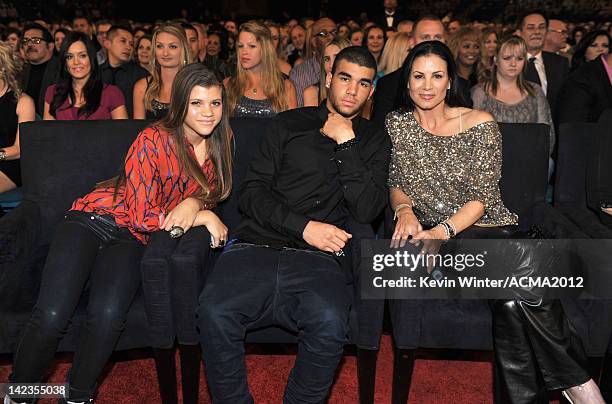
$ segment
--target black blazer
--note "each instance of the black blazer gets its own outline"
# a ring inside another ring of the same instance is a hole
[[[557,107],[559,118],[559,123],[570,122],[597,122],[603,111],[608,108],[612,108],[612,85],[609,79],[601,58],[585,64],[572,73],[564,84],[560,92]]]
[[[547,99],[548,99],[554,121],[557,122],[556,117],[557,116],[556,109],[559,92],[569,72],[569,62],[567,58],[543,50],[542,57],[545,68],[547,83]],[[525,78],[526,80],[541,84],[535,68],[527,68],[525,71]]]
[[[378,125],[384,126],[386,115],[400,106],[397,104],[400,93],[399,86],[402,68],[401,68],[378,79],[373,97],[373,111],[371,116],[371,120]]]
[[[384,11],[378,13],[374,16],[373,21],[384,29],[389,28],[387,24],[386,15]],[[392,27],[397,28],[398,23],[402,21],[407,19],[407,16],[401,9],[397,8],[393,16],[394,18]]]
[[[46,66],[41,83],[40,92],[37,96],[32,97],[35,103],[36,113],[42,117],[44,110],[44,99],[47,88],[51,85],[56,83],[59,77],[60,62],[57,56],[53,55]],[[25,63],[23,68],[21,78],[22,89],[27,89],[30,76],[30,72],[31,64]]]

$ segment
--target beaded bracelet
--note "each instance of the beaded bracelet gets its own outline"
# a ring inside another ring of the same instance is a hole
[[[356,137],[345,142],[339,144],[335,146],[335,149],[334,149],[336,152],[348,149],[360,142],[359,141]]]

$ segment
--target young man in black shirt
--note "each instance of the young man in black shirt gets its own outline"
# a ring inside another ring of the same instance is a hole
[[[329,98],[319,106],[286,111],[275,118],[252,161],[241,191],[240,207],[244,215],[235,232],[236,241],[224,251],[208,279],[200,300],[198,320],[208,383],[214,403],[253,403],[248,389],[244,361],[244,337],[247,330],[276,324],[300,333],[298,355],[286,387],[284,403],[323,402],[327,396],[347,339],[348,315],[352,297],[347,281],[351,234],[346,230],[349,219],[368,224],[386,207],[388,191],[386,185],[391,142],[382,129],[359,116],[364,104],[372,94],[377,63],[364,47],[348,47],[338,54],[326,83],[329,88]]]

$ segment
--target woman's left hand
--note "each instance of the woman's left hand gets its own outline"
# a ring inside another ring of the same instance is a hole
[[[438,254],[442,243],[446,240],[446,236],[443,231],[439,232],[440,228],[441,227],[437,226],[429,230],[423,230],[416,234],[410,241],[408,242],[417,246],[422,244],[422,247],[420,253],[426,256]],[[427,267],[429,273],[433,268],[433,262],[427,261],[428,264]]]
[[[190,197],[181,202],[173,209],[168,214],[163,220],[160,226],[160,230],[170,231],[173,227],[177,226],[182,228],[186,232],[192,227],[196,218],[197,214],[200,209],[200,204],[198,200]]]

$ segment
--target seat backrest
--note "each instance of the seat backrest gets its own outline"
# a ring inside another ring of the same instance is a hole
[[[548,180],[549,132],[549,126],[544,124],[528,123],[499,123],[500,131],[502,135],[502,172],[500,187],[503,202],[509,210],[519,215],[519,224],[522,230],[526,230],[534,224],[534,214],[533,209],[536,204],[546,200],[546,192]]]
[[[592,123],[583,123],[571,122],[561,124],[559,128],[558,145],[558,155],[556,165],[555,191],[554,200],[555,204],[569,204],[581,207],[586,209],[586,176],[588,161],[588,155],[591,150],[596,137],[596,124]]]
[[[267,134],[271,119],[253,118],[231,118],[230,123],[233,132],[234,144],[233,175],[233,183],[232,192],[228,199],[221,204],[220,208],[224,223],[230,230],[230,239],[232,229],[236,228],[240,220],[238,201],[242,184],[244,180],[251,160],[258,148],[262,137]]]
[[[133,120],[106,120],[102,121],[37,121],[20,124],[21,160],[22,176],[25,200],[36,202],[41,209],[41,219],[39,237],[41,245],[49,242],[59,221],[75,199],[91,191],[98,182],[115,176],[122,167],[127,150],[139,132],[147,125],[149,121]]]

